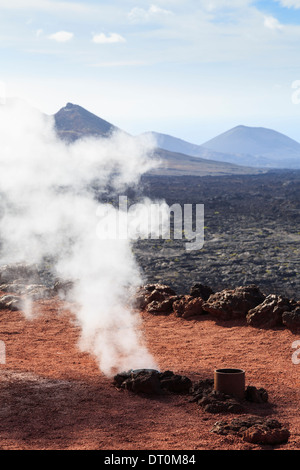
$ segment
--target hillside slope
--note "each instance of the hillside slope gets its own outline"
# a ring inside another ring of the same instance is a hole
[[[210,140],[201,145],[197,145],[172,136],[155,132],[144,133],[152,136],[156,141],[159,147],[171,152],[180,153],[200,158],[246,166],[255,167],[296,169],[300,168],[300,144],[296,141],[279,132],[267,128],[257,127],[238,126]]]
[[[260,127],[238,126],[204,143],[203,146],[209,150],[219,152],[221,151],[227,154],[235,155],[237,157],[231,159],[231,162],[243,164],[247,165],[251,164],[257,166],[265,166],[279,168],[300,168],[300,145],[299,143],[283,134],[273,130]]]
[[[154,156],[160,160],[160,167],[152,171],[151,174],[162,175],[193,175],[197,176],[239,174],[252,174],[261,172],[263,170],[240,166],[226,162],[214,160],[208,157],[214,157],[215,153],[208,150],[203,151],[206,157],[202,158],[192,157],[179,152],[174,152],[167,150],[158,147],[154,152]],[[63,139],[69,142],[73,142],[78,139],[89,136],[102,137],[109,137],[112,133],[121,129],[106,121],[78,105],[67,103],[67,105],[61,109],[54,115],[55,123],[58,135]]]
[[[83,107],[68,102],[67,105],[59,110],[54,116],[56,128],[59,135],[61,137],[68,140],[73,141],[79,138],[89,135],[104,137],[108,137],[112,132],[118,129],[117,127],[83,108]]]

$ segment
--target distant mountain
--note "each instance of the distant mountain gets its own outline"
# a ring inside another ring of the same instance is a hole
[[[232,155],[231,163],[236,163],[254,166],[263,166],[279,168],[300,168],[300,144],[296,141],[279,132],[269,129],[261,127],[256,127],[238,126],[202,144],[203,147],[216,152],[222,152]]]
[[[114,131],[118,129],[117,127],[99,117],[80,106],[68,102],[67,105],[59,110],[54,116],[56,128],[59,135],[63,138],[72,141],[85,136],[89,135],[105,137],[109,136]]]
[[[203,149],[203,159],[200,154],[195,157],[185,154],[179,151],[170,151],[162,148],[158,145],[153,154],[154,157],[160,160],[160,167],[150,172],[151,174],[160,175],[196,175],[194,176],[241,174],[252,174],[261,172],[263,170],[250,168],[222,161],[223,154],[219,155],[221,161],[216,161],[214,157],[217,153],[207,149]],[[71,142],[84,137],[89,136],[109,137],[115,131],[120,129],[112,124],[104,120],[80,106],[68,102],[67,105],[59,110],[54,116],[57,133],[63,139]]]
[[[215,160],[215,161],[228,162],[232,157],[232,155],[221,152],[214,151],[204,147],[204,146],[191,143],[181,139],[165,134],[154,132],[146,132],[142,135],[148,135],[152,137],[156,142],[158,147],[171,152],[179,153],[199,158]]]
[[[153,132],[147,133],[152,135],[156,140],[158,146],[168,151],[179,152],[192,156],[240,165],[245,165],[249,167],[282,168],[300,169],[300,144],[296,141],[279,132],[270,129],[258,127],[238,126],[216,137],[201,145],[197,145],[169,135]]]

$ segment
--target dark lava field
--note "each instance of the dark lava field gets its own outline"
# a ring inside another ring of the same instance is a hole
[[[300,246],[300,171],[271,171],[261,175],[204,177],[183,176],[179,177],[155,176],[144,176],[142,180],[143,194],[152,198],[165,200],[170,206],[175,203],[184,204],[205,204],[205,242],[203,248],[197,251],[186,251],[184,240],[164,239],[152,240],[138,240],[133,247],[138,262],[144,271],[147,282],[158,282],[171,285],[178,293],[187,293],[193,284],[200,283],[207,285],[216,290],[244,285],[256,284],[266,293],[274,293],[297,299],[300,299],[300,268],[299,264]],[[136,200],[136,195],[132,195],[130,202]]]

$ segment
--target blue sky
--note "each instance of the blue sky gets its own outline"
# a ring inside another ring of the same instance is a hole
[[[77,103],[133,134],[151,130],[166,133],[200,144],[219,133],[240,124],[274,128],[300,141],[299,123],[300,106],[292,102],[292,83],[300,79],[300,0],[157,0],[149,1],[113,0],[109,1],[45,0],[0,0],[0,51],[1,57],[0,82],[4,83],[8,96],[20,96],[48,114],[54,113],[68,102]]]

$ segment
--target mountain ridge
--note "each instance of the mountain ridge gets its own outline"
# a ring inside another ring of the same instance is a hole
[[[68,102],[65,107],[61,108],[55,115],[54,113],[55,125],[59,136],[67,140],[73,141],[78,138],[90,135],[108,137],[113,132],[119,130],[119,128],[94,114],[82,107]]]
[[[240,125],[231,129],[200,145],[194,144],[172,136],[155,132],[149,132],[156,140],[161,148],[171,151],[178,151],[195,157],[208,158],[212,158],[217,161],[227,162],[240,165],[279,169],[300,169],[300,143],[293,139],[277,131],[262,127],[252,127]]]
[[[149,172],[151,174],[160,175],[193,175],[197,176],[239,174],[255,174],[264,171],[263,170],[235,164],[227,161],[222,161],[223,155],[207,149],[202,152],[205,157],[199,156],[195,157],[181,152],[176,152],[162,148],[158,145],[155,149],[154,156],[161,160],[161,166],[158,168]],[[68,142],[73,142],[78,139],[90,136],[105,138],[111,136],[113,132],[118,131],[126,132],[80,106],[72,103],[68,103],[54,115],[56,130],[59,137]]]

